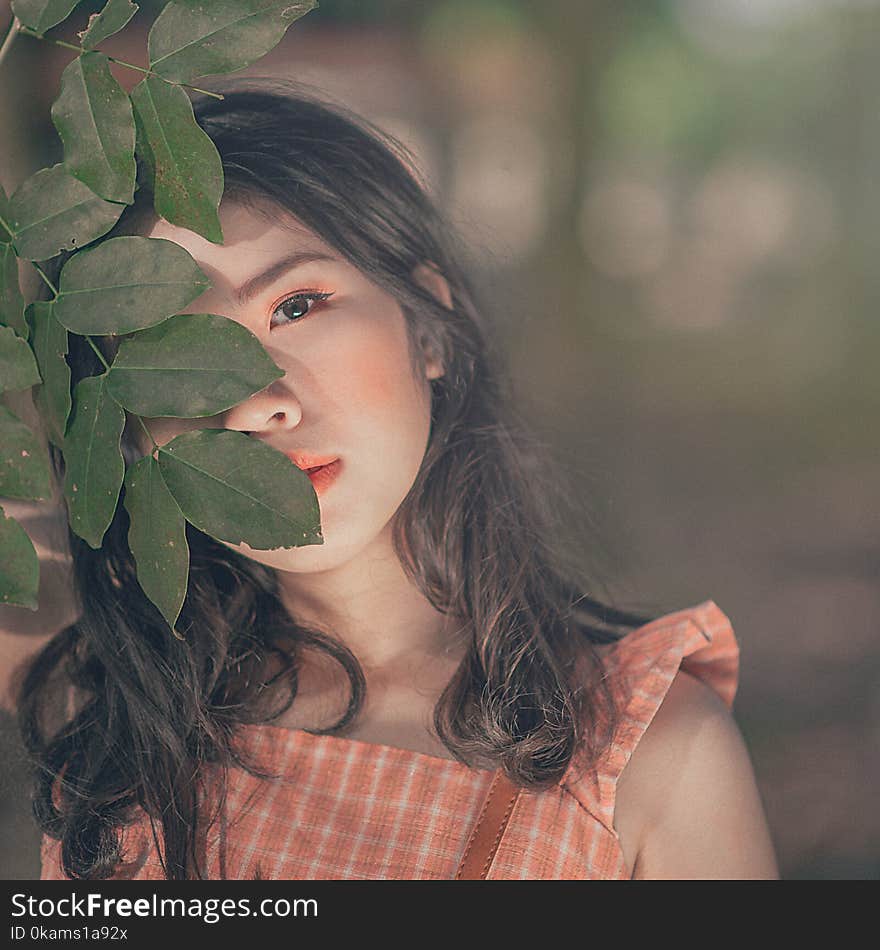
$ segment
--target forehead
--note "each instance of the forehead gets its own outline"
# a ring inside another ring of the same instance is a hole
[[[187,250],[194,259],[208,268],[219,270],[231,279],[238,277],[244,278],[277,260],[280,254],[301,251],[315,251],[338,257],[335,251],[291,214],[283,209],[270,205],[251,206],[233,199],[224,199],[220,207],[219,214],[225,242],[218,246],[190,230],[173,225],[161,219],[154,219],[140,232],[148,237],[170,240]]]

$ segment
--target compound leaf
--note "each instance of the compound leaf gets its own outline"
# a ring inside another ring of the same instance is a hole
[[[225,429],[205,429],[181,434],[159,448],[159,464],[165,481],[186,519],[199,529],[216,539],[235,544],[243,542],[257,550],[323,543],[317,498],[307,475],[301,471],[281,452],[238,431]]]
[[[0,186],[0,245],[11,243],[13,236],[12,223],[11,225],[12,217],[10,207],[9,200],[1,184]]]
[[[170,223],[194,231],[213,243],[222,244],[223,237],[218,212],[224,181],[221,159],[212,141],[196,122],[190,100],[182,89],[156,77],[148,76],[131,91],[137,130],[137,150],[144,160],[151,175],[156,213]]]
[[[51,499],[51,477],[47,452],[30,428],[5,406],[0,405],[0,497],[5,497],[39,501]]]
[[[128,0],[109,0],[101,12],[90,16],[87,29],[78,34],[83,48],[89,50],[93,49],[110,36],[122,30],[138,10],[138,5]]]
[[[63,448],[66,426],[71,407],[70,384],[70,368],[65,359],[68,349],[68,331],[55,319],[52,302],[37,301],[27,307],[26,316],[30,329],[30,342],[43,383],[34,390],[33,401],[43,421],[48,439],[59,448]]]
[[[84,378],[77,384],[74,394],[74,414],[63,448],[65,467],[64,495],[67,501],[71,529],[94,549],[101,546],[103,537],[113,518],[124,476],[124,460],[119,446],[125,422],[124,410],[108,395],[105,375]]]
[[[21,23],[42,35],[49,29],[66,19],[81,0],[12,0],[12,10]]]
[[[15,252],[12,246],[8,244],[0,244],[0,324],[11,327],[22,336],[27,337],[27,329],[24,319],[24,302],[20,289],[19,279],[18,262]]]
[[[252,332],[234,320],[214,314],[181,314],[122,341],[109,374],[108,388],[114,399],[128,410],[144,417],[171,416],[185,418],[210,416],[230,408],[284,375]]]
[[[42,169],[25,181],[13,196],[10,203],[15,237],[14,243],[19,256],[25,259],[35,261],[45,260],[65,250],[73,250],[88,244],[105,234],[111,229],[121,214],[125,205],[104,200],[71,174],[63,163]]]
[[[246,67],[260,58],[277,45],[293,22],[317,6],[315,0],[175,0],[166,5],[152,27],[148,39],[148,50],[151,67],[156,73],[170,80],[186,82],[203,75],[230,72]]]
[[[27,342],[10,327],[0,327],[0,392],[26,389],[41,382],[40,374],[31,349]]]
[[[156,325],[175,314],[210,287],[210,282],[187,251],[174,242],[137,236],[126,236],[107,240],[70,258],[62,270],[59,281],[59,294],[53,311],[61,324],[76,333],[106,335],[128,333]]]
[[[173,630],[183,604],[187,588],[189,565],[189,549],[186,537],[184,516],[164,482],[158,461],[148,455],[129,468],[124,481],[125,488],[124,505],[129,515],[128,545],[135,560],[138,581],[145,593],[161,612]]]
[[[28,608],[35,611],[38,607],[39,563],[33,543],[21,525],[6,514],[0,506],[0,603]]]
[[[100,197],[115,202],[132,203],[136,177],[134,117],[128,96],[111,73],[107,56],[98,52],[86,52],[75,59],[65,68],[61,80],[61,92],[51,109],[52,120],[64,145],[64,163],[71,173]]]

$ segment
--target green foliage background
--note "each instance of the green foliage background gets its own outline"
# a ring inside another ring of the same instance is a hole
[[[224,189],[221,161],[211,141],[197,125],[185,87],[204,76],[231,72],[249,66],[276,46],[292,23],[315,7],[315,0],[171,0],[156,14],[147,38],[148,69],[129,95],[114,77],[100,43],[125,28],[140,10],[129,0],[109,0],[79,35],[80,48],[45,35],[71,15],[79,0],[12,0],[14,18],[0,53],[0,65],[20,33],[62,44],[78,53],[65,70],[50,115],[63,145],[64,161],[34,173],[8,197],[0,188],[0,393],[35,387],[34,402],[48,439],[62,451],[65,464],[64,491],[71,529],[93,548],[100,548],[125,484],[125,505],[130,519],[129,540],[140,584],[174,632],[187,589],[189,557],[184,527],[187,521],[218,539],[264,549],[322,543],[317,499],[309,479],[285,455],[238,432],[206,429],[184,434],[158,447],[140,417],[209,417],[230,408],[284,374],[251,332],[220,314],[178,314],[211,285],[187,251],[169,241],[137,237],[106,237],[135,196],[137,157],[147,166],[156,214],[170,223],[195,231],[214,244],[224,241],[217,209]],[[34,501],[49,500],[51,489],[49,461],[42,439],[9,409],[0,405],[0,496]],[[37,610],[38,556],[25,530],[0,509],[0,603]],[[105,372],[79,381],[72,395],[66,359],[71,332],[83,336],[97,353]],[[126,471],[120,445],[127,411],[138,419],[154,451]],[[18,259],[32,263],[51,293],[51,299],[26,305],[19,286]],[[69,251],[56,287],[39,263]],[[123,336],[112,363],[108,363],[94,337]]]

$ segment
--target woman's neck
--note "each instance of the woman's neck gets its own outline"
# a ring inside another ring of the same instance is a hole
[[[450,758],[431,727],[434,704],[457,668],[466,649],[469,633],[466,625],[437,611],[406,575],[391,547],[389,534],[386,544],[377,544],[357,558],[334,570],[305,574],[278,572],[282,602],[297,622],[314,627],[344,643],[355,655],[366,678],[367,692],[361,713],[345,734],[353,738]],[[319,651],[310,650],[298,657],[296,701],[276,724],[296,729],[327,728],[344,712],[349,696],[348,685],[338,666]]]
[[[314,626],[340,640],[355,654],[368,676],[388,677],[405,676],[423,660],[455,661],[464,653],[467,634],[465,624],[436,610],[405,573],[392,547],[389,528],[361,555],[332,570],[306,574],[279,571],[279,584],[282,601],[297,622]]]

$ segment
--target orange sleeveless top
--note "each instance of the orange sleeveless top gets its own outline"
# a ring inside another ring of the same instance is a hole
[[[320,736],[265,724],[241,728],[243,748],[280,777],[271,781],[255,778],[239,768],[229,769],[227,800],[213,825],[199,836],[202,861],[211,879],[415,879],[453,879],[494,773],[471,769],[457,761],[337,736]],[[624,767],[662,702],[679,668],[709,684],[730,708],[737,688],[739,649],[729,620],[712,600],[662,617],[629,633],[608,650],[603,661],[620,704],[621,717],[613,740],[594,769],[585,771],[572,765],[560,781],[548,790],[520,793],[488,873],[488,879],[625,879],[630,877],[613,823],[616,787]],[[122,829],[123,864],[116,869],[115,879],[164,879],[147,816]],[[43,836],[41,879],[63,879],[59,841]]]

